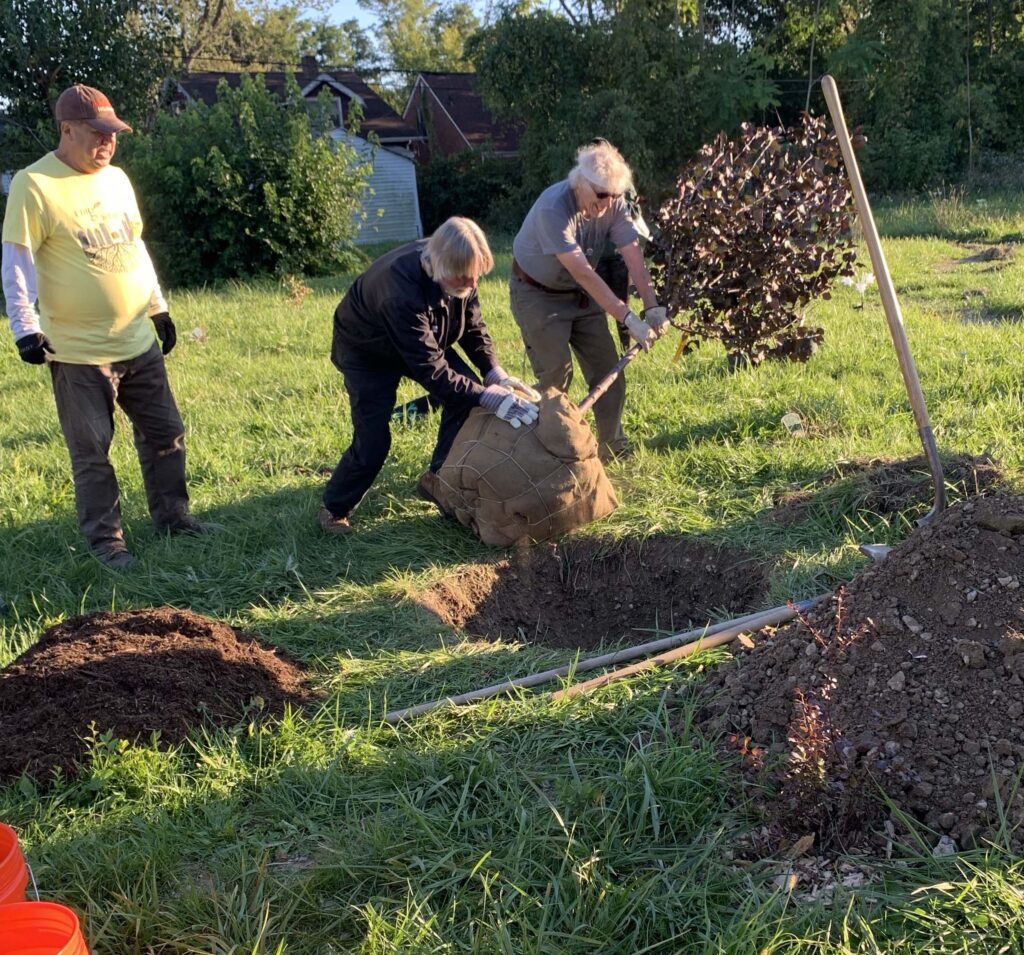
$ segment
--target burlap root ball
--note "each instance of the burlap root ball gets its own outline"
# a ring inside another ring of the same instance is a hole
[[[533,425],[515,428],[480,408],[475,408],[459,433],[439,475],[439,500],[463,525],[471,528],[484,543],[499,546],[522,545],[553,539],[612,513],[619,503],[598,457],[597,441],[579,411],[562,393],[551,387],[541,397],[539,418]]]

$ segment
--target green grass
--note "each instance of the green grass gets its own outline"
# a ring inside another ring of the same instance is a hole
[[[171,303],[181,342],[168,365],[186,422],[194,511],[227,527],[216,539],[158,539],[150,529],[128,428],[121,418],[114,452],[137,569],[112,576],[87,556],[77,532],[68,465],[44,371],[20,364],[9,342],[0,355],[0,594],[12,608],[0,621],[0,666],[33,644],[47,626],[80,611],[176,604],[259,633],[315,666],[328,695],[322,709],[288,716],[280,725],[205,732],[173,751],[98,738],[82,778],[38,786],[27,778],[0,793],[0,818],[19,828],[41,890],[84,911],[96,953],[640,953],[1020,952],[1022,864],[995,849],[947,860],[906,849],[891,859],[861,860],[873,878],[868,888],[840,890],[831,908],[790,899],[775,886],[779,863],[737,864],[735,845],[750,823],[734,774],[689,727],[686,706],[667,704],[666,691],[698,676],[708,658],[611,686],[590,697],[554,705],[539,693],[427,717],[396,729],[380,724],[382,712],[565,662],[565,654],[530,646],[484,642],[445,629],[412,599],[438,578],[489,553],[468,534],[439,520],[411,491],[433,445],[433,423],[396,430],[392,457],[359,510],[351,539],[326,539],[315,526],[320,487],[351,435],[342,381],[328,360],[332,310],[351,277],[319,282],[299,306],[270,282],[175,294]],[[840,459],[913,457],[921,449],[875,288],[861,311],[850,288],[814,306],[810,318],[827,329],[824,349],[809,363],[728,374],[722,350],[708,346],[676,363],[666,342],[630,366],[626,427],[639,453],[611,471],[622,507],[591,533],[633,536],[673,532],[749,548],[771,569],[771,603],[814,593],[858,571],[860,542],[900,540],[930,500],[892,517],[865,510],[855,480],[815,485]],[[1020,261],[958,265],[973,239],[1001,240],[1022,228],[1024,206],[994,196],[987,207],[967,204],[948,222],[929,203],[879,208],[887,252],[941,451],[993,454],[1013,482],[1021,477],[1024,398],[1020,378],[1024,268]],[[506,368],[525,373],[526,365],[507,303],[508,245],[481,295]],[[807,519],[785,526],[766,518],[779,492],[802,486],[810,491]],[[793,439],[779,420],[790,410],[801,414],[809,436]]]

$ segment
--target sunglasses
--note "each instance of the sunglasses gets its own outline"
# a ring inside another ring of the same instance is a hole
[[[600,200],[609,199],[620,199],[623,193],[614,193],[601,190],[592,183],[588,182],[596,198]]]

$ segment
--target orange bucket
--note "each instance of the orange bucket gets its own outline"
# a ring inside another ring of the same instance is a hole
[[[0,823],[0,905],[26,901],[25,889],[28,881],[28,872],[15,831],[8,825]]]
[[[30,901],[0,906],[0,955],[91,955],[80,929],[78,917],[71,909],[55,903]]]

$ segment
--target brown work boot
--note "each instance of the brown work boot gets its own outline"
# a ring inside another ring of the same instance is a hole
[[[94,552],[94,555],[99,562],[109,569],[114,570],[124,570],[131,566],[134,562],[134,558],[124,545],[110,547],[101,551]]]
[[[433,504],[445,518],[455,519],[455,515],[442,504],[438,495],[440,480],[436,473],[428,469],[420,477],[416,487],[416,493],[420,498]]]
[[[335,516],[330,510],[323,506],[319,509],[318,519],[319,525],[324,532],[330,535],[341,536],[351,533],[352,529],[348,518]]]
[[[634,447],[628,441],[615,448],[605,445],[601,445],[599,449],[599,458],[602,464],[606,465],[631,458],[634,454]]]
[[[191,514],[182,514],[173,523],[165,525],[159,529],[162,533],[173,534],[183,534],[191,536],[198,536],[214,534],[224,530],[223,525],[201,521]]]

